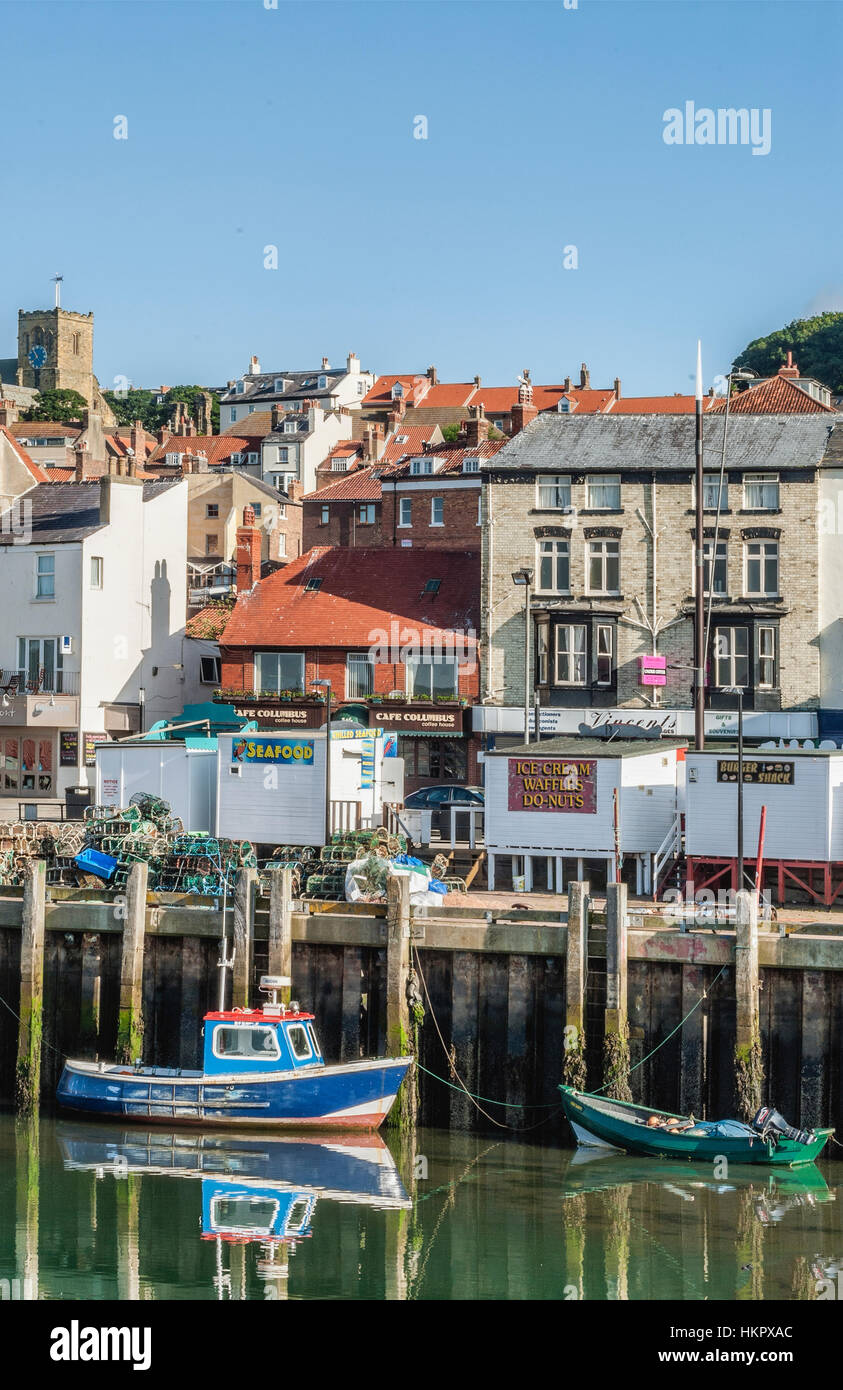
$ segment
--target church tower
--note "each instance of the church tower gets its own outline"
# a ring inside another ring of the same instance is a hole
[[[18,312],[18,356],[17,385],[41,390],[72,389],[82,395],[91,410],[103,415],[105,423],[113,423],[112,412],[102,397],[93,369],[93,343],[94,321],[93,313],[84,314],[72,312],[57,306],[51,309]]]

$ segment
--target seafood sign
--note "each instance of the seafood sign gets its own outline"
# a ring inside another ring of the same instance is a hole
[[[508,767],[508,810],[513,811],[556,811],[595,814],[597,810],[596,761],[590,760],[511,758]]]
[[[242,740],[233,740],[232,747],[232,762],[291,763],[295,762],[307,765],[312,765],[314,753],[314,742],[293,739],[279,740]]]

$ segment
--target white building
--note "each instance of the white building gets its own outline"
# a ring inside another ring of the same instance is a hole
[[[374,373],[361,370],[360,361],[354,353],[349,353],[344,367],[331,367],[327,358],[323,358],[321,367],[309,370],[285,370],[262,372],[257,358],[252,357],[248,371],[240,378],[229,382],[227,391],[220,398],[220,430],[224,431],[231,425],[243,420],[251,413],[268,410],[275,404],[286,410],[302,411],[305,401],[312,401],[320,405],[326,413],[342,407],[356,410],[377,379]]]
[[[290,411],[279,419],[276,427],[263,438],[261,452],[261,477],[265,482],[287,493],[291,481],[300,481],[306,494],[316,489],[316,470],[338,442],[352,439],[352,416],[347,409],[325,411],[321,405],[313,403],[303,411]]]
[[[0,764],[3,796],[24,800],[59,799],[70,785],[93,785],[96,741],[146,728],[155,720],[171,718],[203,693],[185,680],[184,653],[187,487],[183,480],[146,481],[113,475],[90,483],[38,484],[14,502],[10,525],[0,527],[0,579],[5,600],[0,610]]]

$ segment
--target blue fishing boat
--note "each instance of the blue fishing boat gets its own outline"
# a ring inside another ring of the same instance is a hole
[[[262,1008],[211,1012],[205,1015],[203,1069],[190,1070],[67,1059],[58,1085],[57,1100],[63,1108],[103,1117],[163,1124],[233,1125],[279,1129],[290,1128],[376,1130],[388,1114],[412,1060],[410,1056],[326,1064],[314,1029],[314,1015],[277,1001],[277,991],[290,983],[283,977],[262,977],[261,988],[273,996]]]

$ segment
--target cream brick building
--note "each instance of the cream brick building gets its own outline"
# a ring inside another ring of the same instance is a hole
[[[665,732],[687,732],[693,703],[694,621],[694,419],[687,416],[571,417],[544,413],[484,465],[483,612],[484,706],[479,722],[488,730],[523,731],[525,612],[525,591],[511,577],[521,566],[533,570],[530,694],[540,705],[540,725],[548,732],[577,729],[577,711],[592,726],[608,709],[640,711],[634,722],[659,724]],[[745,686],[744,706],[762,734],[815,734],[820,704],[834,701],[843,676],[843,647],[838,632],[843,605],[840,526],[828,523],[843,485],[843,416],[815,416],[736,416],[729,420],[725,480],[717,523],[718,486],[724,424],[722,416],[704,421],[705,525],[708,589],[716,524],[718,528],[707,661],[707,710],[734,710],[736,702],[724,687]],[[656,655],[666,660],[666,685],[645,685],[640,659]],[[513,711],[509,725],[494,718],[495,705]]]

